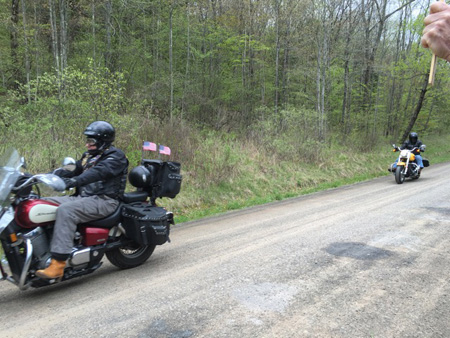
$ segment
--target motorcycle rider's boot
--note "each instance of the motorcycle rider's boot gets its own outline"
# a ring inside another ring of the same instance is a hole
[[[62,278],[64,274],[64,270],[66,263],[66,261],[59,261],[55,259],[52,258],[50,264],[46,269],[42,270],[37,270],[36,272],[36,276],[37,276],[44,279],[53,279]]]

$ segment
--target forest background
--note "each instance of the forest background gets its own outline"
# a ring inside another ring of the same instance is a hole
[[[182,192],[173,200],[162,201],[183,221],[223,211],[280,199],[387,174],[387,167],[394,159],[390,144],[402,142],[410,130],[415,130],[426,145],[431,164],[449,159],[449,65],[442,61],[438,63],[435,86],[427,84],[431,53],[420,46],[420,38],[430,1],[420,0],[151,0],[0,0],[0,149],[13,145],[26,158],[30,172],[45,172],[58,166],[64,156],[79,157],[84,150],[83,130],[93,120],[107,120],[117,128],[116,146],[124,149],[133,167],[140,162],[144,140],[166,145],[173,149],[169,159],[182,162]],[[156,153],[145,153],[145,157],[157,157]]]

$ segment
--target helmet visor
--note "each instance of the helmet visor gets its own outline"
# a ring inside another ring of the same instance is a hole
[[[86,140],[86,144],[90,146],[92,146],[96,145],[97,141],[95,138],[91,138],[89,136]]]

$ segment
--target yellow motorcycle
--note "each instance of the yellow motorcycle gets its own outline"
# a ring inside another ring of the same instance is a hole
[[[401,185],[405,180],[406,178],[417,179],[420,177],[421,172],[420,167],[416,162],[416,154],[425,151],[425,145],[423,145],[419,148],[415,147],[412,149],[402,149],[393,144],[393,151],[395,152],[399,151],[400,153],[396,163],[391,164],[389,170],[394,174],[396,183]],[[424,167],[428,167],[430,162],[426,159],[422,158]]]

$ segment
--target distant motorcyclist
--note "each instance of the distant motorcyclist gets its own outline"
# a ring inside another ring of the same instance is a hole
[[[413,153],[415,154],[415,161],[419,166],[420,167],[419,172],[420,173],[424,166],[422,157],[420,153],[425,151],[426,146],[419,140],[418,135],[416,132],[411,132],[408,139],[404,141],[404,143],[400,146],[400,150],[407,149],[412,151],[415,147],[416,148]],[[394,172],[397,166],[398,158],[394,163],[392,169]]]

